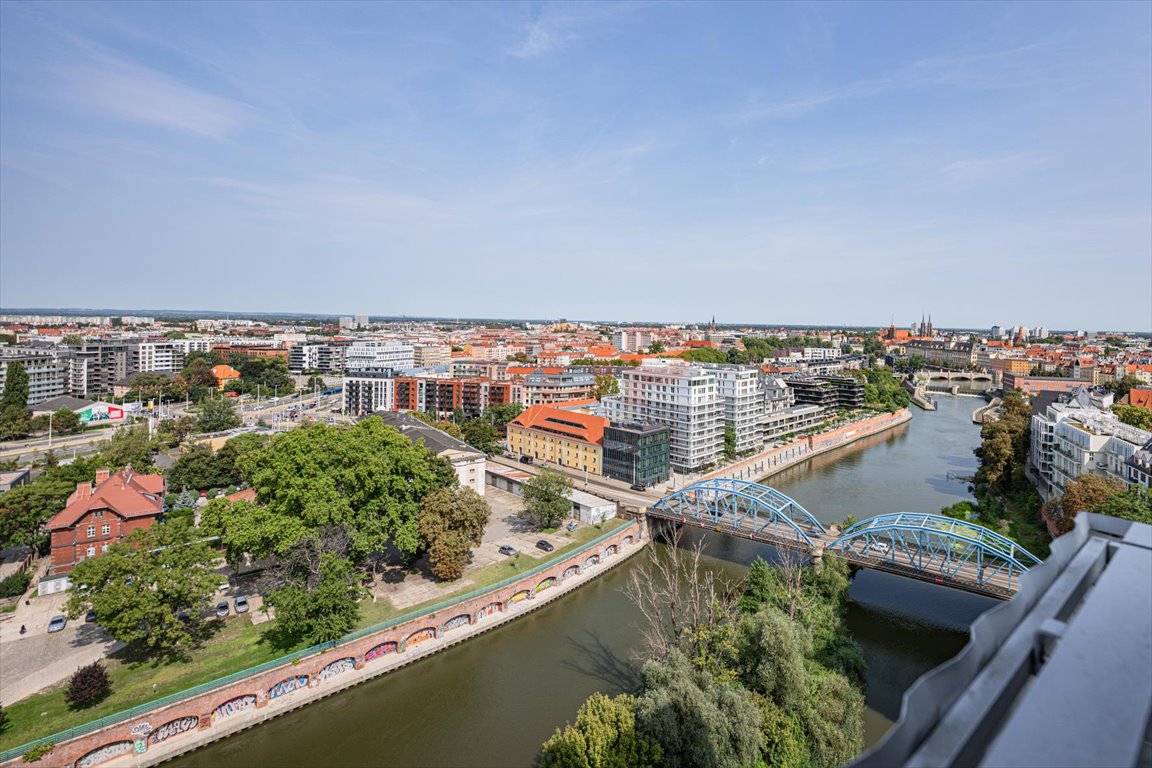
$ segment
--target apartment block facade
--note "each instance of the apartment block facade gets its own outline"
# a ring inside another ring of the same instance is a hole
[[[545,405],[536,405],[527,409],[507,424],[507,447],[510,452],[523,456],[529,456],[540,462],[555,464],[596,475],[602,473],[602,440],[608,421],[598,416],[562,410]]]

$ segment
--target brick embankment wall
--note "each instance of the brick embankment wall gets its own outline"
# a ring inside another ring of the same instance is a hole
[[[642,549],[648,538],[644,524],[635,521],[598,542],[578,550],[540,572],[381,631],[215,689],[59,744],[36,765],[48,767],[109,768],[152,766],[405,665],[512,620],[592,580]],[[3,763],[1,768],[13,768],[23,764],[18,756]]]

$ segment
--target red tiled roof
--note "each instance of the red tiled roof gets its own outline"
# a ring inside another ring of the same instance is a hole
[[[565,438],[595,445],[602,445],[604,428],[608,425],[608,420],[601,417],[572,411],[562,410],[550,405],[538,405],[530,407],[509,424],[523,428],[551,432]]]
[[[71,527],[91,510],[109,509],[126,519],[157,516],[163,511],[162,495],[164,490],[164,480],[162,475],[137,475],[127,468],[112,475],[93,487],[89,484],[79,486],[69,498],[66,507],[51,518],[44,526],[46,530],[59,530]]]
[[[1152,389],[1140,388],[1132,388],[1129,393],[1129,405],[1152,409]]]
[[[256,502],[256,491],[250,487],[225,496],[225,498],[231,501],[245,501]]]

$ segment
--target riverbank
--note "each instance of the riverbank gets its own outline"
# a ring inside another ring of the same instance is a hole
[[[317,651],[310,649],[282,662],[241,672],[164,700],[73,730],[76,736],[60,741],[44,761],[44,765],[125,766],[139,767],[154,765],[393,670],[522,616],[590,581],[642,549],[647,540],[643,527],[634,520],[551,562],[541,564],[519,577],[429,608],[417,615],[402,616],[380,628],[371,628]],[[4,766],[20,765],[20,757],[33,743],[3,753]]]
[[[786,444],[763,452],[692,480],[694,482],[717,479],[761,480],[812,458],[851,444],[859,440],[899,427],[912,419],[910,410],[905,408],[898,411],[866,417],[814,434],[799,437]]]

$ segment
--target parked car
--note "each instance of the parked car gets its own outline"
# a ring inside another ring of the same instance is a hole
[[[542,539],[537,542],[535,546],[545,552],[550,552],[554,551],[555,547],[551,543],[547,541]]]
[[[218,618],[223,618],[228,616],[230,612],[229,603],[225,600],[216,603],[215,614]]]
[[[85,615],[84,619],[85,623],[94,623],[96,620],[96,612],[93,610],[89,610]]]
[[[503,545],[498,548],[499,553],[503,555],[510,556],[514,556],[518,553],[514,548],[508,545]]]
[[[249,604],[246,596],[240,595],[235,598],[235,610],[237,614],[248,612],[249,608]]]
[[[638,491],[642,492],[647,490],[646,486],[642,484],[634,484],[630,486],[631,490]]]
[[[566,530],[569,532],[575,531],[577,527],[577,523],[575,521],[571,521],[566,525]]]
[[[62,631],[66,626],[67,620],[64,615],[57,615],[51,619],[48,625],[48,632],[51,633]]]
[[[532,464],[533,462],[533,456],[521,456],[519,460],[521,463]]]

